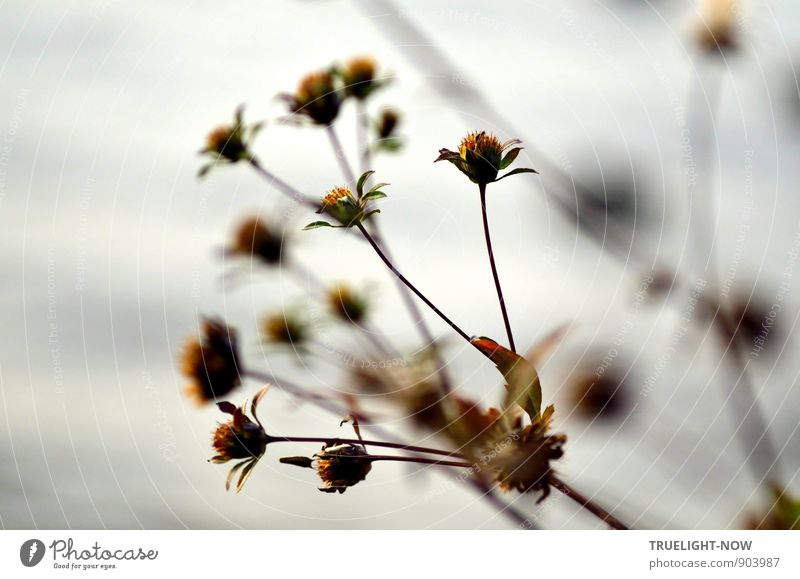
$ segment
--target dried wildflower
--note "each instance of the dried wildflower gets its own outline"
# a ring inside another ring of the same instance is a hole
[[[495,473],[496,480],[504,490],[516,489],[520,492],[542,491],[539,503],[549,495],[550,484],[553,473],[550,463],[564,456],[562,447],[566,440],[566,436],[562,434],[547,435],[554,408],[550,405],[543,413],[522,430],[511,433],[505,439],[495,442],[494,448],[488,449],[487,455],[489,466]]]
[[[367,296],[363,293],[358,292],[346,284],[339,284],[330,289],[327,296],[329,305],[334,315],[344,321],[355,324],[363,323],[368,311],[368,303]]]
[[[276,265],[280,263],[285,250],[284,237],[280,231],[263,220],[254,216],[246,219],[237,226],[234,232],[232,244],[229,249],[230,254],[256,258],[267,265]]]
[[[308,342],[311,332],[310,326],[306,319],[297,311],[289,310],[266,316],[263,320],[261,326],[261,331],[262,339],[268,343],[290,345],[296,348],[301,348]]]
[[[243,106],[236,108],[233,124],[220,126],[208,134],[205,147],[199,153],[212,158],[212,161],[201,167],[197,176],[203,177],[216,165],[220,163],[236,163],[240,161],[253,161],[255,158],[251,151],[251,146],[255,137],[262,127],[264,123],[256,123],[250,126],[245,125],[243,118]]]
[[[313,458],[301,457],[285,457],[280,459],[281,463],[308,468],[312,468],[316,470],[324,486],[318,490],[328,493],[338,492],[343,493],[350,487],[364,480],[371,470],[372,464],[368,454],[363,448],[349,444],[340,444],[336,445],[324,445],[321,451],[315,454]]]
[[[375,171],[366,171],[359,179],[357,183],[357,193],[355,197],[347,186],[336,187],[328,192],[322,199],[321,207],[316,213],[320,214],[325,213],[337,221],[340,225],[333,225],[325,221],[316,221],[307,225],[303,230],[308,230],[323,227],[352,227],[361,224],[372,215],[381,211],[377,209],[369,210],[368,203],[374,200],[385,198],[386,194],[379,190],[388,183],[379,183],[373,186],[368,192],[364,193],[363,188],[366,182]]]
[[[800,530],[800,499],[796,499],[789,496],[785,490],[775,486],[773,489],[773,496],[774,500],[769,510],[765,513],[761,515],[751,515],[748,520],[746,526],[751,529],[758,530]]]
[[[701,9],[701,21],[697,27],[697,38],[701,48],[711,53],[718,53],[733,50],[737,48],[736,12],[737,4],[735,0],[704,0]]]
[[[341,106],[341,97],[336,83],[336,79],[330,71],[317,71],[306,76],[301,80],[294,95],[288,94],[280,95],[287,102],[292,113],[305,117],[315,124],[328,127],[337,117]]]
[[[240,408],[229,402],[221,402],[217,404],[221,411],[232,416],[228,421],[219,423],[213,434],[212,444],[216,454],[208,461],[214,463],[225,463],[232,460],[245,459],[233,466],[229,472],[226,481],[226,490],[228,490],[235,475],[241,470],[241,474],[236,485],[236,492],[240,491],[257,463],[264,453],[269,439],[257,414],[257,408],[260,401],[269,389],[266,385],[256,394],[251,403],[250,410],[252,421],[245,413],[246,402]]]
[[[384,85],[386,81],[380,81],[375,78],[376,74],[376,62],[370,57],[365,56],[353,58],[342,67],[339,72],[344,84],[344,89],[346,96],[355,98],[359,100],[364,100],[376,90]]]
[[[522,142],[518,138],[502,142],[495,136],[482,131],[469,134],[463,139],[457,152],[446,149],[440,149],[439,156],[434,162],[445,160],[450,162],[469,178],[472,182],[483,185],[494,182],[515,174],[526,173],[537,173],[537,171],[527,168],[521,168],[515,169],[498,178],[498,172],[508,167],[516,158],[522,149],[521,147],[509,148]]]
[[[376,127],[377,136],[381,139],[388,139],[394,136],[395,132],[400,120],[400,117],[398,112],[392,109],[384,109],[380,114],[377,120]]]
[[[200,335],[189,338],[183,350],[181,358],[181,371],[191,381],[186,390],[191,397],[202,403],[214,400],[225,395],[240,384],[238,344],[236,331],[230,328],[221,321],[214,319],[206,319],[202,322]]]

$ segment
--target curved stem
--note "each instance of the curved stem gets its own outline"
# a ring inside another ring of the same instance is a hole
[[[444,321],[466,341],[472,344],[470,337],[456,324],[440,310],[406,278],[398,271],[384,253],[380,247],[367,231],[362,224],[358,223],[356,226],[359,230],[393,274],[399,279],[416,295]]]
[[[336,132],[332,125],[326,126],[326,130],[334,150],[335,155],[345,178],[349,184],[354,184],[356,181],[351,167],[347,159],[343,148]]]
[[[556,477],[551,477],[550,484],[559,491],[608,524],[612,529],[619,530],[630,530],[622,523],[612,515],[567,484]]]
[[[373,462],[382,461],[406,462],[441,466],[462,467],[469,467],[473,466],[469,462],[441,460],[421,457],[392,456],[386,455],[374,455],[365,457],[365,460],[369,460]]]
[[[313,442],[328,444],[332,443],[341,444],[363,445],[397,449],[406,451],[438,455],[457,458],[463,458],[463,455],[453,452],[392,442],[365,440],[340,438],[338,437],[290,437],[268,435],[267,443],[282,442],[294,442],[298,443]]]
[[[496,290],[502,314],[509,343],[510,349],[516,353],[516,349],[510,323],[496,266],[492,245],[489,228],[486,204],[486,184],[479,184],[480,197],[483,225],[488,256]]]

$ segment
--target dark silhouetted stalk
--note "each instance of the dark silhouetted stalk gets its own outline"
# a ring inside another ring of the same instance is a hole
[[[486,204],[486,184],[481,183],[479,187],[483,226],[488,256],[495,286],[499,302],[509,343],[510,349],[516,353],[516,348],[501,286],[496,266],[491,240],[489,228]]]
[[[470,336],[441,311],[404,276],[398,271],[371,235],[367,231],[362,224],[355,225],[373,248],[381,259],[395,276],[399,279],[446,323],[465,340],[471,344]]]
[[[612,515],[567,484],[556,477],[551,477],[550,485],[559,491],[608,524],[612,529],[619,530],[630,530],[622,523]]]

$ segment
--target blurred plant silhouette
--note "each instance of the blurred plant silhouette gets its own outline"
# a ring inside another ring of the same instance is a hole
[[[308,195],[283,180],[255,155],[255,138],[265,123],[247,123],[240,106],[232,124],[213,130],[202,153],[210,161],[199,171],[202,178],[218,165],[246,164],[291,200],[313,209],[324,218],[309,223],[304,229],[342,229],[306,235],[352,235],[366,242],[396,281],[411,321],[419,330],[422,343],[411,355],[371,324],[375,300],[370,289],[355,289],[351,282],[320,280],[299,261],[278,226],[258,216],[243,219],[224,254],[250,260],[264,269],[286,267],[313,281],[306,297],[321,305],[332,321],[361,339],[358,351],[337,351],[337,361],[348,374],[351,390],[332,394],[317,392],[294,381],[261,372],[239,352],[235,331],[216,319],[202,322],[200,336],[190,339],[183,353],[182,370],[191,381],[189,392],[196,401],[213,402],[233,418],[218,425],[213,435],[214,462],[240,461],[230,471],[226,487],[240,474],[234,490],[240,491],[271,443],[320,443],[322,447],[314,456],[284,456],[279,463],[314,470],[325,493],[344,493],[375,474],[375,463],[390,461],[431,465],[449,473],[455,469],[488,501],[522,528],[534,528],[530,516],[498,495],[498,490],[531,493],[543,502],[554,489],[614,529],[628,528],[599,497],[584,495],[557,474],[559,461],[570,450],[566,434],[551,431],[555,405],[544,404],[537,366],[568,331],[562,326],[533,346],[525,358],[518,352],[495,258],[487,206],[487,187],[513,175],[533,180],[538,171],[553,184],[555,207],[594,241],[618,240],[612,255],[632,262],[650,279],[650,294],[685,293],[696,280],[694,274],[661,264],[656,268],[634,246],[633,228],[638,225],[636,185],[621,179],[586,188],[535,151],[538,168],[512,167],[522,149],[516,137],[504,141],[480,128],[464,136],[455,152],[441,147],[437,161],[449,161],[478,189],[487,255],[506,332],[506,344],[467,331],[420,289],[425,281],[406,278],[381,233],[378,203],[392,190],[387,182],[372,183],[376,154],[396,154],[403,148],[398,129],[402,116],[393,108],[370,113],[373,95],[391,83],[371,57],[359,57],[304,76],[294,93],[281,94],[288,110],[284,121],[325,130],[344,181],[329,177],[329,190]],[[800,517],[796,502],[789,497],[777,471],[779,454],[773,447],[742,353],[758,336],[768,311],[755,300],[730,304],[718,293],[714,273],[705,270],[692,323],[708,325],[724,346],[723,360],[738,372],[736,384],[728,388],[749,462],[773,507],[756,519],[741,522],[744,526],[758,528],[796,528]],[[321,406],[352,426],[356,437],[324,436],[285,437],[266,432],[255,412],[267,389],[259,390],[248,410],[226,400],[244,379],[275,384],[296,398]],[[483,407],[453,389],[453,376],[443,360],[442,344],[419,313],[420,303],[434,312],[451,331],[493,363],[505,392],[497,407]],[[568,413],[612,424],[626,415],[630,406],[627,388],[636,378],[619,358],[614,368],[599,375],[586,371],[571,379]],[[293,348],[299,357],[318,358],[313,327],[299,310],[286,309],[266,315],[259,324],[262,341]],[[733,2],[708,2],[701,23],[694,32],[699,53],[716,58],[738,46]],[[373,394],[388,402],[393,417],[439,445],[414,445],[380,426],[368,401]],[[479,90],[468,85],[455,97],[463,110],[498,119]],[[337,133],[348,105],[356,107],[357,152],[347,155]],[[389,36],[419,40],[425,38],[407,19],[396,23]],[[418,65],[424,73],[436,66],[455,67],[435,51],[432,58]],[[451,98],[454,87],[440,86],[441,93]],[[362,428],[376,438],[362,438]],[[376,3],[392,9],[390,1]],[[348,159],[358,158],[358,169]]]

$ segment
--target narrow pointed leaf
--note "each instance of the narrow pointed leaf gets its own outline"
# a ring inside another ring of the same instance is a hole
[[[258,462],[258,459],[254,459],[249,462],[243,469],[240,477],[238,482],[236,486],[236,493],[240,492],[255,466]]]
[[[358,180],[356,188],[359,197],[361,197],[364,185],[371,175],[375,172],[371,170],[362,174]]]
[[[227,492],[230,488],[231,483],[236,474],[244,465],[249,462],[246,460],[237,464],[231,468],[226,478],[225,488]]]
[[[500,169],[502,170],[508,167],[516,158],[522,149],[520,146],[519,148],[515,148],[509,151],[503,158],[500,164]]]
[[[228,401],[223,401],[217,403],[218,408],[223,412],[229,414],[234,415],[236,411],[237,407],[232,403]]]
[[[333,227],[333,225],[325,221],[317,221],[310,223],[303,228],[304,232],[306,230],[310,230],[322,227]]]
[[[518,168],[511,171],[496,179],[495,182],[499,181],[505,178],[513,175],[527,173],[531,173],[538,174],[538,171],[528,168]]]
[[[256,420],[261,427],[261,422],[257,415],[257,408],[261,400],[266,394],[269,389],[270,385],[266,384],[258,391],[252,400],[251,405],[251,413]]]
[[[379,191],[371,191],[364,195],[362,199],[365,201],[385,198],[388,196],[384,193]]]
[[[490,338],[478,337],[471,340],[472,344],[494,362],[507,381],[507,393],[503,404],[506,409],[515,404],[521,407],[529,416],[532,420],[539,416],[541,409],[542,394],[538,373],[532,364],[517,354],[501,346]]]

